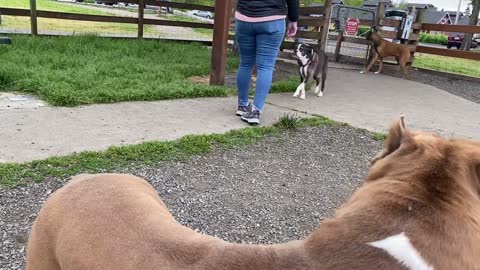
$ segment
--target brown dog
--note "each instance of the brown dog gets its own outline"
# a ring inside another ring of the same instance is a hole
[[[368,72],[378,59],[379,61],[379,69],[374,74],[378,74],[382,72],[383,68],[383,60],[385,57],[394,56],[400,67],[403,74],[403,78],[407,78],[408,75],[407,64],[410,58],[410,51],[409,47],[405,44],[399,44],[388,41],[383,39],[376,31],[375,27],[367,34],[366,39],[372,41],[374,50],[373,56],[370,62],[366,68],[361,72],[362,74]]]
[[[43,206],[31,231],[27,253],[27,270],[165,270],[185,269],[212,270],[279,270],[288,269],[323,270],[367,269],[384,270],[455,270],[480,270],[480,143],[457,140],[445,140],[433,134],[406,130],[402,118],[393,125],[383,150],[373,161],[365,183],[337,213],[334,218],[326,221],[306,239],[279,245],[245,245],[228,243],[216,238],[198,233],[177,223],[155,191],[147,182],[134,176],[110,174],[78,176],[64,187],[54,193]]]

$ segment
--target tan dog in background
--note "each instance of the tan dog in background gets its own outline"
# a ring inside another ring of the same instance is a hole
[[[380,36],[376,30],[376,27],[373,27],[372,31],[367,34],[366,39],[372,41],[374,50],[373,56],[370,62],[367,67],[360,72],[363,74],[369,71],[378,59],[379,61],[379,69],[374,74],[378,74],[382,72],[383,68],[383,59],[390,56],[394,56],[400,67],[403,74],[403,78],[407,78],[408,74],[407,63],[410,59],[410,50],[407,44],[400,44],[388,41],[384,39]]]
[[[53,193],[43,206],[32,228],[27,249],[27,270],[176,270],[180,269],[203,270],[327,270],[355,269],[360,270],[427,270],[480,269],[480,143],[470,141],[448,140],[426,132],[413,132],[406,129],[402,118],[392,126],[383,151],[373,160],[365,183],[339,211],[305,239],[278,245],[245,245],[228,243],[220,239],[201,234],[180,224],[176,221],[151,185],[136,176],[115,174],[87,175],[78,176],[64,187]]]

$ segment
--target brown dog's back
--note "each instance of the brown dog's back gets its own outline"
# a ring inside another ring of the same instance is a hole
[[[87,175],[80,176],[52,195],[43,207],[32,229],[27,250],[27,270],[50,270],[99,269],[155,269],[170,269],[168,256],[151,256],[155,254],[169,254],[189,258],[178,261],[189,262],[202,252],[208,252],[208,249],[197,249],[191,244],[180,244],[187,238],[194,243],[193,239],[208,241],[216,241],[209,237],[197,233],[183,226],[179,226],[153,188],[145,180],[129,175],[121,175],[110,174],[96,176],[92,179]],[[175,249],[178,245],[182,246],[182,253]],[[161,248],[155,243],[162,243]]]

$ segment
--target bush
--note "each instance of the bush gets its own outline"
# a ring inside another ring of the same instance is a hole
[[[357,36],[364,36],[367,34],[365,33],[371,30],[371,27],[365,26],[360,26],[358,30]]]
[[[436,34],[420,33],[420,42],[427,43],[443,45],[446,45],[448,41],[448,35]]]

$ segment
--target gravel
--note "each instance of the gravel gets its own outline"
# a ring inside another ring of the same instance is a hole
[[[361,184],[367,170],[369,161],[380,148],[382,143],[374,141],[369,132],[343,126],[306,128],[294,132],[286,132],[279,135],[266,138],[254,146],[230,150],[217,149],[208,155],[195,157],[183,162],[174,161],[162,162],[154,166],[128,171],[121,171],[135,174],[145,178],[155,187],[179,222],[194,229],[232,242],[247,243],[278,243],[303,237],[317,227],[322,220],[333,213],[352,193]],[[48,179],[42,183],[32,183],[27,186],[8,190],[0,190],[0,270],[24,269],[25,246],[29,230],[41,205],[51,193],[63,185],[65,180],[61,179]]]
[[[449,76],[424,71],[420,70],[411,70],[409,80],[415,81],[421,83],[431,85],[445,91],[476,103],[480,103],[480,79],[477,81],[448,77]],[[400,72],[395,67],[389,69],[385,68],[383,74],[396,77],[401,77]]]

